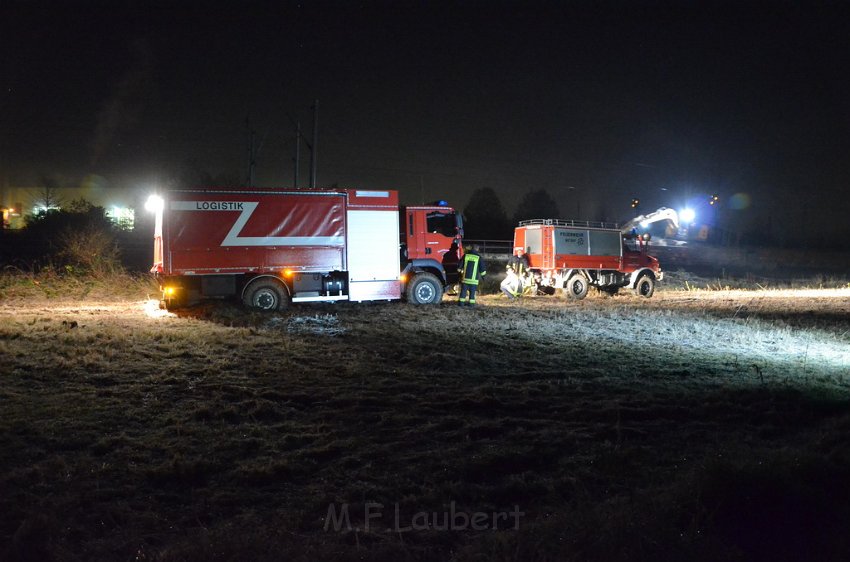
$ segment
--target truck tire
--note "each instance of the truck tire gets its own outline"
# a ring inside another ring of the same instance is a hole
[[[270,277],[263,277],[251,282],[244,290],[242,299],[245,306],[252,309],[268,312],[285,309],[288,303],[288,293],[282,282]]]
[[[430,273],[418,273],[411,279],[406,288],[405,294],[408,302],[416,304],[439,304],[443,296],[443,286],[437,277]]]
[[[655,279],[650,275],[644,274],[637,281],[634,288],[634,293],[638,296],[646,298],[649,298],[653,295],[655,287]]]
[[[587,295],[589,286],[586,278],[581,273],[575,273],[569,277],[565,285],[564,289],[568,297],[572,299],[579,300],[584,299]]]

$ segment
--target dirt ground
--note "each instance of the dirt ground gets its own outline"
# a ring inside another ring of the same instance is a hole
[[[448,302],[434,308],[391,303],[299,305],[277,314],[250,313],[222,301],[171,315],[144,298],[115,301],[13,298],[0,301],[0,555],[1,559],[292,560],[832,560],[850,559],[850,289],[757,291],[659,290],[653,298],[594,295],[578,303],[556,295],[509,303],[502,296],[485,295],[473,311]]]

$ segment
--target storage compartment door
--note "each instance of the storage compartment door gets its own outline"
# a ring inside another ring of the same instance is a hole
[[[398,211],[372,210],[349,210],[347,214],[347,242],[349,281],[349,299],[355,301],[400,298],[400,280],[399,216]]]
[[[588,230],[571,228],[555,228],[555,255],[566,255],[585,256],[590,255]]]
[[[609,231],[589,230],[589,240],[590,254],[594,256],[613,256],[620,257],[622,250],[622,234],[618,231]]]

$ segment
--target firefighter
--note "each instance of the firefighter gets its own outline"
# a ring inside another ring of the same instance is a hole
[[[486,275],[486,265],[482,257],[478,254],[476,246],[470,246],[466,251],[458,269],[460,280],[459,306],[475,306],[476,301],[475,296],[481,278]]]
[[[515,247],[513,254],[508,261],[508,266],[513,268],[520,281],[521,286],[520,290],[523,291],[525,287],[529,287],[531,283],[529,268],[529,261],[527,255],[522,247]]]
[[[520,279],[517,275],[512,266],[508,265],[506,271],[506,276],[499,287],[503,293],[511,301],[517,300],[521,296],[522,290],[522,283]]]
[[[522,247],[516,247],[513,254],[507,264],[512,267],[517,275],[521,278],[527,275],[529,267],[529,260]]]

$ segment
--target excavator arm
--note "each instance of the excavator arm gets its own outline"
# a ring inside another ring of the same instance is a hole
[[[625,234],[630,233],[633,229],[642,230],[646,230],[651,224],[666,220],[670,221],[675,229],[678,230],[680,224],[678,214],[675,210],[666,207],[662,207],[655,211],[644,215],[640,215],[626,222],[621,228],[621,232]]]

